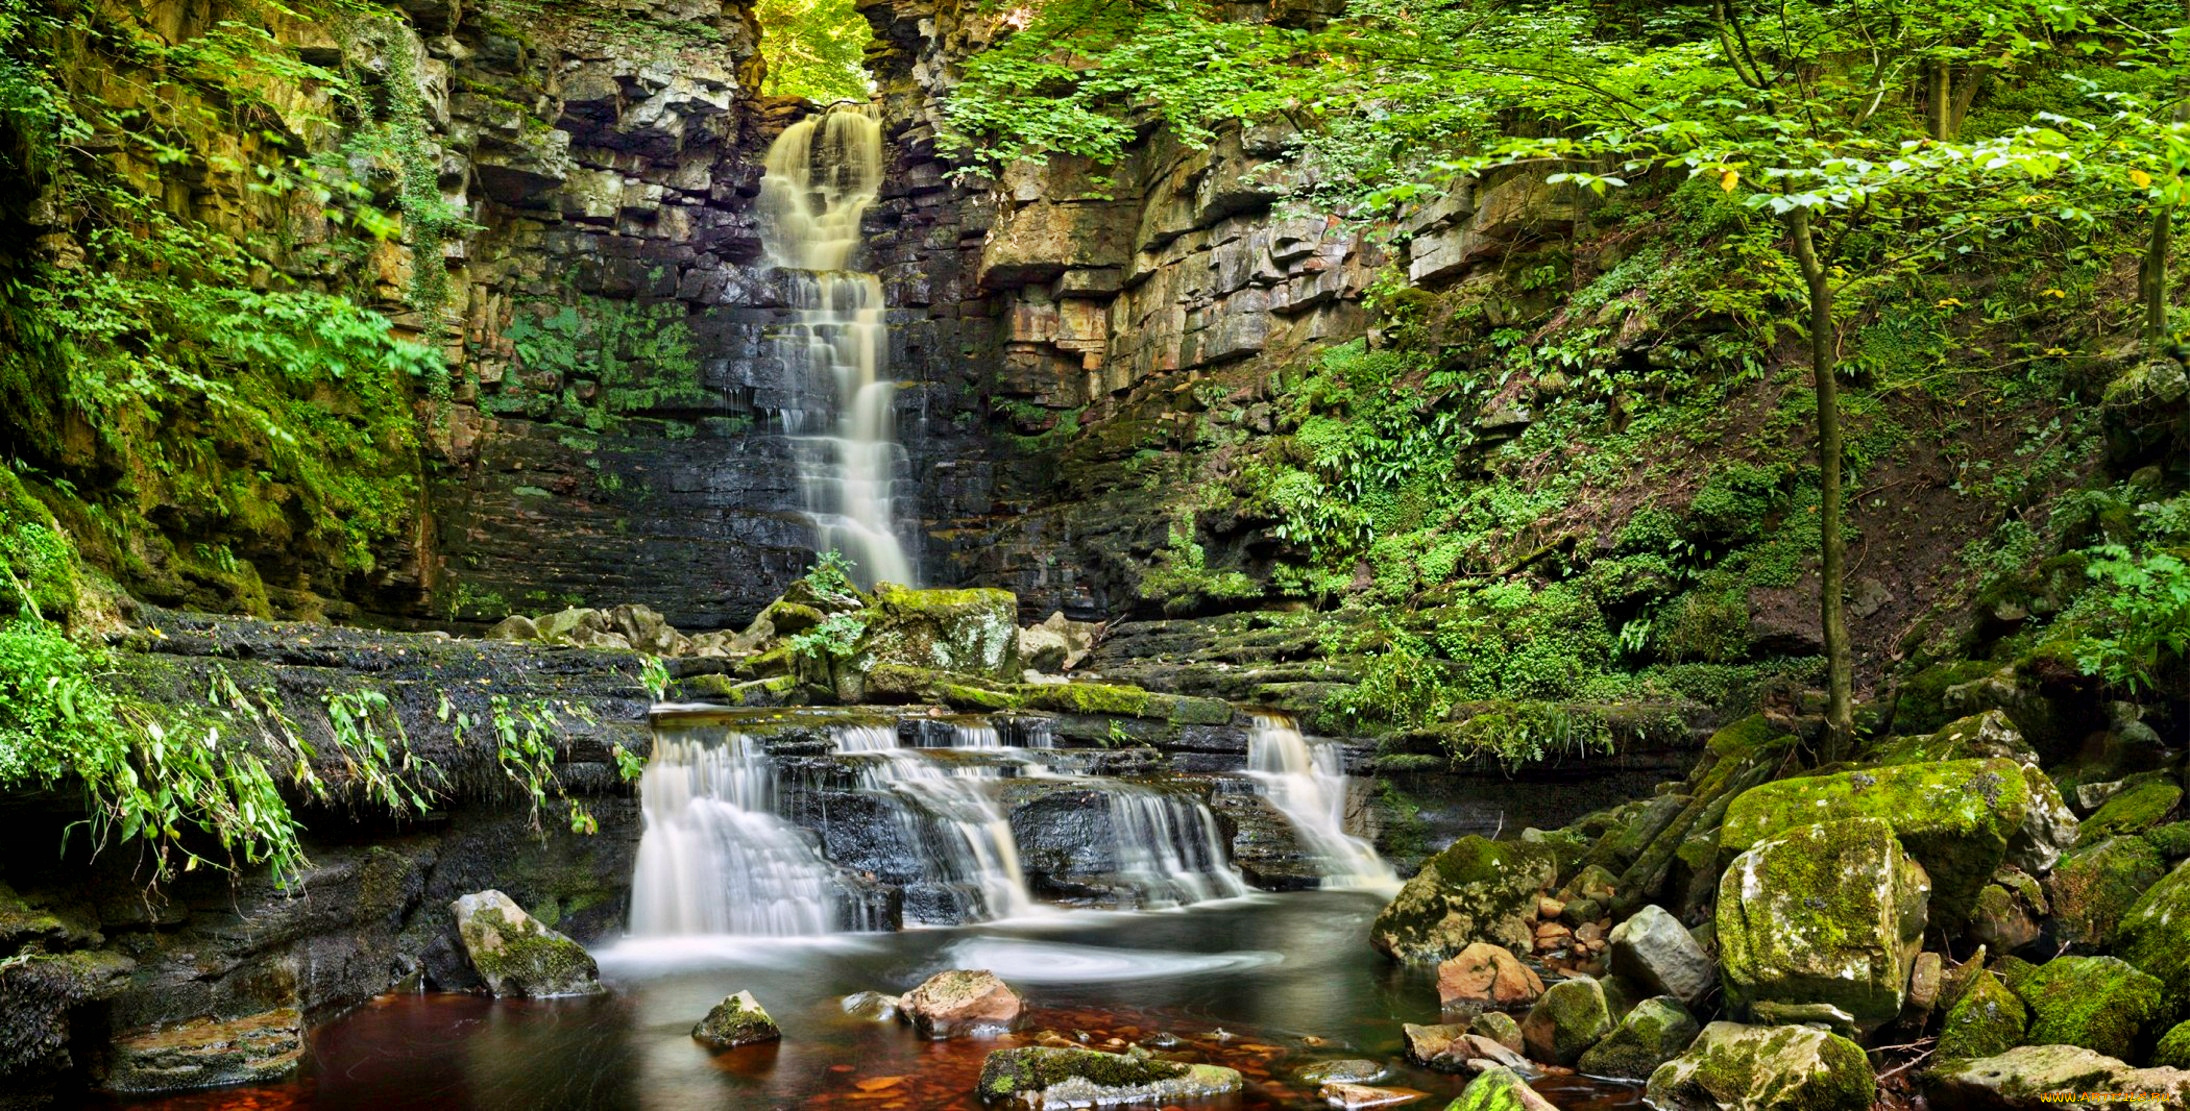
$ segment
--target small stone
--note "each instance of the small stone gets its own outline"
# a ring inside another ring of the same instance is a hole
[[[1395,1106],[1426,1098],[1427,1093],[1411,1089],[1375,1087],[1349,1083],[1333,1083],[1322,1085],[1318,1093],[1330,1106],[1349,1109]]]
[[[991,972],[980,970],[952,970],[935,974],[898,1000],[899,1016],[922,1036],[935,1041],[964,1036],[985,1036],[1015,1030],[1022,1020],[1024,1004],[1020,996]]]
[[[1466,1034],[1457,1039],[1429,1065],[1435,1072],[1477,1074],[1494,1067],[1507,1068],[1524,1077],[1532,1077],[1539,1071],[1526,1057],[1491,1038],[1477,1034]]]
[[[1382,1079],[1389,1072],[1381,1063],[1365,1059],[1339,1059],[1313,1062],[1298,1069],[1293,1075],[1302,1085],[1315,1086],[1330,1084],[1370,1084]]]
[[[1515,1053],[1523,1052],[1525,1044],[1519,1023],[1509,1014],[1498,1011],[1490,1011],[1477,1016],[1469,1023],[1466,1033],[1487,1037]]]
[[[781,1030],[749,991],[741,991],[725,997],[692,1029],[693,1038],[716,1048],[730,1048],[781,1040]]]
[[[844,1012],[855,1017],[878,1022],[894,1021],[898,1016],[898,996],[874,991],[860,991],[844,997],[841,1005]]]
[[[1461,1024],[1446,1024],[1426,1025],[1409,1023],[1403,1025],[1403,1034],[1407,1044],[1407,1057],[1419,1063],[1427,1064],[1443,1053],[1453,1042],[1468,1032],[1468,1026]]]
[[[1502,1068],[1493,1068],[1482,1072],[1444,1111],[1556,1111],[1555,1106],[1536,1092],[1513,1070]]]
[[[1660,996],[1640,1002],[1612,1032],[1581,1055],[1576,1067],[1582,1074],[1621,1079],[1645,1080],[1662,1064],[1684,1052],[1700,1032],[1700,1026],[1692,1014],[1673,996]]]
[[[1671,995],[1691,1007],[1698,1005],[1717,985],[1717,966],[1679,921],[1661,907],[1649,904],[1609,933],[1612,972],[1635,982],[1651,994]]]
[[[1554,921],[1559,919],[1564,912],[1566,907],[1565,903],[1551,896],[1543,896],[1538,899],[1538,917],[1546,921]]]
[[[1594,978],[1576,977],[1550,986],[1521,1023],[1525,1047],[1530,1057],[1543,1062],[1565,1066],[1573,1066],[1583,1053],[1611,1030],[1612,1023],[1603,988]]]
[[[1478,941],[1438,966],[1437,988],[1442,1008],[1448,1012],[1459,1010],[1507,1009],[1531,1004],[1542,995],[1544,988],[1540,978],[1503,946]]]

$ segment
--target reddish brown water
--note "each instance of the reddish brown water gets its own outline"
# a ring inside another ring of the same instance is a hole
[[[1250,1081],[1247,1093],[1193,1108],[1260,1109],[1323,1107],[1315,1091],[1289,1080],[1308,1061],[1365,1056],[1392,1064],[1386,1083],[1429,1093],[1410,1107],[1441,1109],[1466,1081],[1403,1065],[1400,1024],[1436,1021],[1436,996],[1428,974],[1392,968],[1365,943],[1376,898],[1335,892],[1264,896],[1185,912],[1130,915],[1062,915],[1053,920],[885,935],[816,944],[717,940],[605,949],[604,972],[616,992],[608,998],[531,1002],[451,995],[387,996],[317,1031],[305,1069],[291,1082],[135,1103],[165,1109],[243,1108],[381,1111],[410,1108],[550,1109],[831,1108],[889,1111],[975,1111],[974,1082],[986,1052],[1052,1030],[1100,1049],[1150,1041],[1172,1045],[1174,1054],[1240,1069]],[[1033,1021],[1025,1034],[995,1041],[923,1042],[898,1024],[875,1024],[843,1015],[840,997],[863,988],[898,992],[947,967],[992,967],[1030,1000]],[[781,1044],[712,1055],[688,1036],[691,1026],[715,1001],[741,988],[753,991],[785,1030]],[[1568,1111],[1609,1111],[1639,1104],[1635,1087],[1565,1077],[1541,1081],[1538,1089]]]

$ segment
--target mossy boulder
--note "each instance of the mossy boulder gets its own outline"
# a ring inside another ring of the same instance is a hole
[[[881,583],[866,614],[867,632],[861,655],[870,664],[892,664],[1009,681],[1018,678],[1018,599],[1008,591],[993,589],[917,590]]]
[[[1592,977],[1579,976],[1549,986],[1520,1024],[1526,1051],[1533,1060],[1570,1067],[1590,1048],[1611,1031],[1613,1021],[1602,985]]]
[[[1525,1043],[1519,1023],[1512,1015],[1501,1011],[1489,1011],[1477,1016],[1468,1024],[1466,1032],[1487,1037],[1517,1053],[1525,1051]]]
[[[1235,1070],[1207,1064],[1191,1064],[1084,1049],[1055,1047],[1025,1047],[994,1051],[985,1059],[976,1088],[985,1104],[1017,1104],[1043,1107],[1152,1106],[1209,1098],[1243,1090],[1243,1077]]]
[[[1657,996],[1638,1003],[1609,1034],[1580,1056],[1576,1068],[1586,1075],[1646,1081],[1659,1066],[1683,1053],[1701,1031],[1697,1020],[1679,1000],[1670,996]]]
[[[2028,1011],[2021,999],[1988,970],[1979,970],[1946,1014],[1937,1043],[1936,1056],[1942,1061],[1994,1056],[2023,1043],[2028,1021]]]
[[[459,938],[470,962],[493,995],[534,998],[605,993],[605,988],[599,983],[597,962],[576,942],[542,924],[500,891],[491,890],[458,897],[451,905]]]
[[[2190,1069],[2190,1020],[2186,1020],[2173,1027],[2159,1038],[2150,1062],[2153,1066],[2177,1069]]]
[[[1955,715],[1946,705],[1946,692],[1951,688],[1985,678],[1998,670],[1998,664],[1986,661],[1959,661],[1935,665],[1924,669],[1901,684],[1894,702],[1893,728],[1907,734],[1919,734],[1948,725]]]
[[[2145,892],[2123,917],[2116,931],[2115,952],[2139,969],[2160,979],[2175,998],[2190,998],[2190,862],[2184,862]]]
[[[2074,1045],[2126,1060],[2133,1055],[2143,1034],[2174,1017],[2175,1005],[2160,980],[2114,957],[2060,957],[2038,967],[2012,985],[2032,1013],[2026,1040],[2034,1044]]]
[[[1482,1071],[1444,1111],[1556,1111],[1555,1105],[1534,1091],[1517,1072],[1502,1066],[1496,1066]]]
[[[1944,1064],[1928,1073],[1926,1088],[1933,1108],[2008,1108],[2017,1111],[2037,1111],[2062,1105],[2064,1094],[2139,1094],[2142,1100],[2119,1102],[2120,1106],[2170,1109],[2190,1105],[2190,1072],[2169,1068],[2135,1068],[2120,1060],[2082,1047],[2063,1045],[2027,1045],[1994,1056]],[[2114,1106],[2084,1099],[2080,1106]]]
[[[2160,855],[2143,837],[2114,837],[2080,850],[2065,859],[2045,882],[2053,916],[2054,928],[2060,939],[2086,951],[2102,950],[2110,946],[2122,917],[2141,895],[2166,875]]]
[[[2149,780],[2119,792],[2082,822],[2080,844],[2094,844],[2109,837],[2140,834],[2157,826],[2178,807],[2183,797],[2183,790],[2179,785],[2163,780]]]
[[[2190,821],[2177,821],[2147,831],[2143,837],[2158,853],[2163,860],[2170,863],[2190,857]]]
[[[1446,960],[1477,941],[1491,941],[1523,954],[1533,951],[1533,926],[1538,897],[1557,880],[1557,851],[1547,845],[1514,841],[1496,842],[1473,835],[1460,839],[1429,860],[1378,915],[1372,927],[1371,943],[1385,955],[1407,963],[1434,963]]]
[[[1732,1015],[1747,1016],[1756,1004],[1802,1005],[1823,1004],[1845,1012],[1863,1031],[1875,1028],[1899,1016],[1912,962],[1920,949],[1930,888],[1924,869],[1903,851],[1885,820],[1857,818],[1801,827],[1754,846],[1735,860],[1722,878],[1715,920],[1726,1003]]]
[[[709,1011],[692,1031],[693,1038],[714,1048],[728,1048],[779,1041],[782,1035],[777,1025],[749,991],[742,991],[726,997]]]
[[[1883,765],[1944,762],[1969,759],[2006,758],[2025,764],[2038,763],[2038,757],[2009,718],[1999,710],[1990,711],[1957,719],[1929,734],[1890,737],[1877,744],[1868,755],[1868,762]]]
[[[1720,836],[1721,854],[1729,857],[1792,828],[1851,818],[1883,819],[1934,881],[1933,916],[1941,925],[1959,924],[1989,876],[1999,867],[2031,808],[2032,796],[2021,766],[2005,758],[1891,766],[1775,781],[1745,792],[1729,806]]]
[[[1645,1099],[1660,1111],[1867,1111],[1876,1097],[1876,1081],[1863,1050],[1850,1040],[1809,1026],[1747,1026],[1730,1022],[1710,1023],[1682,1055],[1659,1067],[1649,1078]]]

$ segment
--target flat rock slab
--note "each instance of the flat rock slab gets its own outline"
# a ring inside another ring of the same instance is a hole
[[[299,1011],[285,1008],[225,1021],[202,1019],[126,1037],[114,1042],[105,1087],[114,1092],[144,1093],[198,1089],[275,1080],[293,1073],[302,1055],[302,1019]]]

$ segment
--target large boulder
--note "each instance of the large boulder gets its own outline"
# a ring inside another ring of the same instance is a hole
[[[1243,1090],[1243,1077],[1235,1070],[1207,1064],[1191,1064],[1075,1048],[1037,1046],[999,1050],[988,1054],[980,1074],[977,1090],[984,1104],[1004,1103],[1038,1107],[1151,1106],[1206,1099]]]
[[[1715,963],[1680,922],[1658,905],[1646,906],[1610,932],[1610,969],[1614,975],[1628,979],[1650,993],[1673,996],[1687,1006],[1696,1006],[1716,986],[1717,972]]]
[[[2123,917],[2116,931],[2115,949],[2119,955],[2138,968],[2160,979],[2175,998],[2190,998],[2190,861],[2184,862],[2145,892]]]
[[[2174,1018],[2175,1005],[2158,979],[2112,957],[2059,957],[2011,981],[2010,985],[2029,1007],[2032,1017],[2026,1040],[2034,1044],[2075,1045],[2117,1058],[2130,1058],[2146,1031]]]
[[[1649,1079],[1645,1099],[1660,1111],[1867,1111],[1876,1096],[1876,1080],[1863,1050],[1853,1042],[1826,1031],[1806,1026],[1759,1027],[1727,1022],[1710,1023],[1682,1055],[1659,1067]]]
[[[1935,1055],[1941,1062],[1993,1056],[2023,1043],[2028,1021],[2028,1011],[2021,999],[1988,970],[1979,970],[1950,1009],[1942,1024]]]
[[[1444,1111],[1557,1111],[1555,1106],[1533,1090],[1519,1074],[1508,1068],[1494,1067],[1481,1072]]]
[[[2032,807],[2032,793],[2022,766],[2004,758],[1890,766],[1776,781],[1745,792],[1729,806],[1720,837],[1721,853],[1730,856],[1797,827],[1858,817],[1884,820],[1935,882],[1931,915],[1942,926],[1961,922],[1986,881],[2006,858],[2009,844],[2021,832]]]
[[[1701,1031],[1697,1020],[1679,1000],[1670,996],[1657,996],[1637,1004],[1611,1033],[1582,1054],[1575,1067],[1584,1074],[1620,1079],[1647,1080],[1659,1066],[1684,1052]]]
[[[1020,1024],[1024,1008],[1022,997],[992,973],[984,970],[948,970],[932,976],[898,999],[899,1017],[923,1037],[935,1040],[1010,1032]]]
[[[898,665],[1008,681],[1019,679],[1017,600],[1010,592],[996,589],[915,590],[884,583],[876,588],[873,603],[866,612],[867,630],[864,653],[870,665]]]
[[[1602,985],[1592,977],[1579,976],[1552,985],[1521,1022],[1521,1030],[1528,1055],[1535,1060],[1567,1067],[1573,1066],[1585,1052],[1612,1030],[1612,1016]]]
[[[1506,947],[1486,942],[1476,942],[1438,966],[1437,987],[1443,1011],[1469,1013],[1516,1008],[1534,1003],[1545,992],[1541,979]]]
[[[499,890],[489,890],[460,897],[450,904],[460,941],[472,965],[493,995],[535,998],[603,993],[596,963],[580,944],[540,923]]]
[[[1053,612],[1044,622],[1021,629],[1018,635],[1018,650],[1022,666],[1039,671],[1052,673],[1071,670],[1086,660],[1092,650],[1096,633],[1100,626],[1094,623],[1070,621],[1061,612]]]
[[[1760,1004],[1795,1006],[1823,1005],[1847,1014],[1861,1030],[1875,1029],[1900,1015],[1911,968],[1925,929],[1929,885],[1924,870],[1903,852],[1887,822],[1872,817],[1803,826],[1756,845],[1737,858],[1723,876],[1715,921],[1726,1001],[1731,1015],[1747,1016]]]
[[[2045,886],[2054,917],[2054,925],[2060,939],[2084,950],[2102,950],[2110,945],[2123,916],[2138,898],[2166,874],[2162,858],[2150,842],[2141,837],[2118,837],[2105,840],[2068,856],[2047,879]]]
[[[1558,851],[1549,844],[1514,841],[1495,842],[1473,835],[1460,839],[1429,860],[1378,915],[1372,927],[1371,943],[1386,955],[1408,963],[1436,963],[1451,957],[1477,941],[1489,941],[1523,954],[1533,950],[1534,938],[1532,926],[1539,896],[1556,881]]]
[[[777,1025],[749,991],[742,991],[726,997],[709,1011],[693,1029],[692,1037],[717,1049],[779,1041],[782,1035]]]
[[[1997,1109],[2032,1111],[2062,1105],[2065,1095],[2142,1094],[2143,1100],[2119,1103],[2120,1107],[2178,1108],[2190,1101],[2190,1072],[2169,1068],[2135,1068],[2122,1061],[2085,1048],[2063,1045],[2033,1045],[2011,1049],[1996,1056],[1943,1064],[1929,1073],[1926,1084],[1932,1107],[1991,1111]]]

